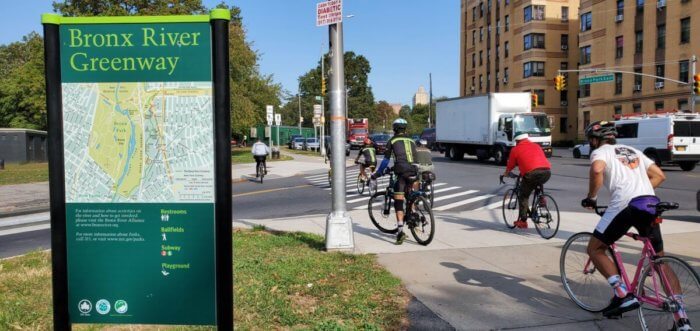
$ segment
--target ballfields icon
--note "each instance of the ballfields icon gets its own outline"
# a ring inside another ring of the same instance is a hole
[[[78,307],[79,311],[83,314],[88,314],[91,312],[92,308],[92,304],[89,300],[85,299],[84,299],[79,302]]]
[[[122,314],[126,313],[128,310],[128,305],[126,301],[122,300],[117,300],[114,304],[114,308],[117,313]]]
[[[96,306],[96,311],[100,314],[104,315],[110,312],[111,307],[110,302],[104,299],[100,299],[102,300],[97,301]]]

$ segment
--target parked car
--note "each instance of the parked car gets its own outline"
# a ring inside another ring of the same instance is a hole
[[[294,134],[296,135],[291,135],[288,142],[288,148],[292,149],[293,147],[294,140],[297,138],[303,138],[303,136],[299,134]]]
[[[436,129],[434,128],[425,128],[421,134],[419,139],[427,141],[426,142],[426,146],[428,149],[435,150],[442,152],[442,150],[439,145],[440,144],[436,144]]]
[[[574,146],[573,151],[573,157],[575,158],[590,157],[590,145],[587,143],[583,144],[579,144]]]
[[[305,138],[301,137],[300,137],[293,139],[292,147],[293,149],[300,150],[304,149]]]
[[[320,148],[320,143],[317,138],[306,138],[305,142],[304,143],[304,150],[309,150],[318,151]]]
[[[325,147],[327,151],[331,151],[331,147],[330,149],[331,143],[331,137],[329,136],[324,136],[325,143]],[[348,156],[350,155],[351,146],[346,140],[345,145],[345,155]]]
[[[386,134],[377,134],[369,138],[373,141],[375,149],[377,154],[382,154],[386,152],[387,144],[391,137],[390,135]]]

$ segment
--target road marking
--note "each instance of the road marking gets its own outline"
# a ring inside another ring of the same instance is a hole
[[[438,193],[452,190],[462,188],[459,186],[453,186],[455,187],[451,187],[439,189],[434,191],[433,193]]]
[[[465,191],[457,193],[444,196],[437,197],[436,196],[434,200],[435,202],[444,200],[460,196],[472,194],[478,192],[478,190],[468,190],[466,191]]]
[[[280,188],[270,189],[258,191],[243,193],[234,195],[231,197],[237,197],[253,195],[274,192],[278,191],[295,189],[308,187],[312,187],[312,185],[306,184],[304,185],[299,185],[297,186]]]
[[[363,197],[356,199],[346,201],[346,203],[351,204],[349,203],[354,203],[362,201],[366,201],[371,197],[367,196],[363,196]]]
[[[34,231],[42,230],[50,228],[50,224],[40,224],[42,225],[37,225],[25,227],[15,228],[7,230],[4,230],[0,231],[0,237],[15,234]]]
[[[503,205],[503,201],[499,201],[494,203],[475,209],[475,211],[484,210],[490,210],[494,209],[499,208]]]
[[[438,207],[433,209],[438,211],[442,211],[453,208],[471,203],[482,200],[495,196],[496,195],[489,194],[488,195],[484,195],[469,199]]]

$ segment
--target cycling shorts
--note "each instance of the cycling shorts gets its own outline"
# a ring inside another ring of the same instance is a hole
[[[659,225],[654,225],[655,216],[650,214],[628,206],[620,212],[605,227],[601,222],[596,228],[593,235],[602,242],[609,246],[613,244],[628,232],[631,227],[635,227],[640,235],[649,238],[654,249],[657,253],[663,251],[663,241]]]
[[[258,162],[265,161],[266,159],[266,155],[254,155],[254,158],[256,162]]]
[[[417,176],[416,171],[405,171],[407,172],[396,173],[396,179],[394,189],[394,196],[398,195],[402,196],[408,193],[413,183],[413,181],[409,178]]]

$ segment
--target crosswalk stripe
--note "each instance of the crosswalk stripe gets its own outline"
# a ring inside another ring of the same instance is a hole
[[[446,183],[435,183],[434,182],[433,187],[437,187],[442,186],[448,184]]]
[[[355,199],[346,201],[346,203],[350,203],[349,204],[358,202],[363,201],[367,201],[369,197],[370,196],[364,196],[361,198]],[[461,188],[459,186],[455,186],[453,187],[444,188],[437,190],[435,190],[434,193],[438,193],[452,190]],[[445,183],[442,183],[442,185],[445,185]]]
[[[362,201],[366,201],[371,197],[367,196],[363,196],[363,197],[356,199],[351,200],[347,200],[346,203],[350,204]]]
[[[455,187],[451,187],[439,189],[436,190],[432,193],[438,193],[452,190],[461,188],[458,186],[453,186]]]
[[[495,209],[501,207],[503,203],[502,201],[498,201],[488,205],[475,209],[476,211],[483,210],[488,210]]]
[[[444,196],[436,197],[434,199],[435,202],[444,200],[449,199],[460,196],[472,194],[478,192],[478,190],[468,190],[466,191],[465,191],[457,193]]]
[[[449,209],[464,205],[489,198],[494,196],[496,195],[489,194],[485,195],[479,196],[473,198],[441,206],[434,208],[433,209],[433,210],[440,211],[448,210]]]

